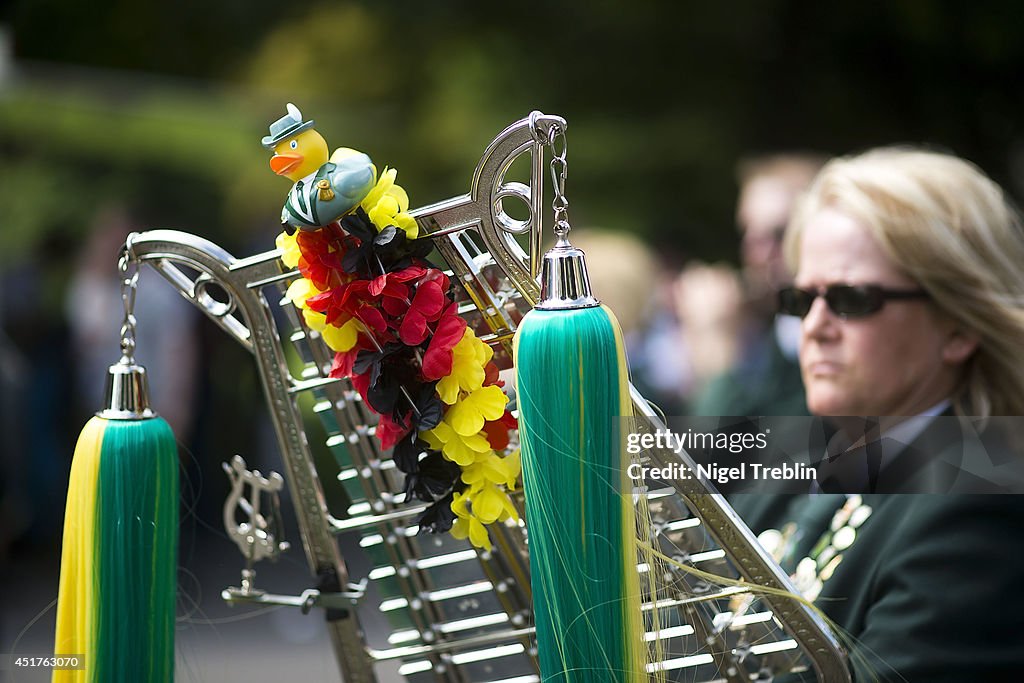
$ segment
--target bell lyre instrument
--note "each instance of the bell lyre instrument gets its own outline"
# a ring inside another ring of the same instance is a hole
[[[246,563],[240,586],[224,589],[223,599],[237,603],[292,605],[307,612],[323,612],[344,681],[376,681],[375,663],[398,660],[400,674],[413,681],[539,681],[532,617],[527,536],[529,521],[492,526],[493,549],[484,551],[446,534],[419,533],[416,519],[426,506],[405,500],[399,471],[374,438],[374,418],[347,380],[329,378],[333,353],[283,294],[299,274],[283,265],[278,249],[239,259],[200,236],[162,229],[133,234],[126,243],[129,257],[151,267],[254,356],[281,454],[282,472],[267,475],[250,471],[240,457],[225,465],[233,486],[224,514],[229,535],[239,545]],[[657,586],[643,595],[645,613],[658,612],[660,627],[646,634],[647,641],[659,641],[661,660],[650,662],[647,669],[674,681],[766,681],[788,671],[805,671],[826,682],[850,680],[841,644],[814,610],[784,594],[793,590],[786,576],[711,483],[699,477],[678,480],[665,489],[637,492],[646,500],[651,520],[650,536],[661,552],[683,564],[740,581],[719,587],[670,563],[663,567],[637,566],[637,572],[659,572]],[[482,340],[493,347],[498,367],[512,367],[512,337],[523,315],[537,302],[544,192],[549,170],[547,155],[560,158],[553,141],[567,129],[563,118],[535,113],[505,128],[486,148],[473,174],[468,193],[411,211],[422,235],[429,237],[459,290],[459,311]],[[282,485],[288,486],[312,582],[300,595],[278,595],[256,581],[256,562],[287,550],[278,532],[280,510],[273,504]],[[297,398],[311,393],[316,414],[327,430],[326,446],[339,464],[338,476],[351,500],[345,515],[330,514],[315,465]],[[374,567],[366,576],[352,576],[339,549],[338,536],[355,534]],[[691,462],[686,453],[651,448],[639,456],[653,466]],[[634,389],[635,410],[645,430],[664,428],[660,417]],[[391,627],[383,635],[365,634],[360,622],[369,610],[383,613]],[[522,511],[521,492],[513,503]],[[236,522],[237,507],[245,521]]]

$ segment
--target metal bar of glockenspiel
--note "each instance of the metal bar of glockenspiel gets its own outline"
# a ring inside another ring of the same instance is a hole
[[[417,516],[426,510],[427,505],[419,505],[388,513],[377,515],[361,516],[344,520],[340,520],[331,516],[329,521],[334,532],[341,533],[387,522],[398,521]]]
[[[519,629],[495,632],[467,638],[442,642],[429,645],[411,646],[381,650],[368,649],[369,656],[376,661],[383,661],[423,655],[436,654],[481,645],[486,645],[497,642],[528,638],[534,635],[535,630],[532,626]]]

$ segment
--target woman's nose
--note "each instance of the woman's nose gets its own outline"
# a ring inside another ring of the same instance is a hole
[[[814,299],[810,309],[802,322],[802,336],[806,338],[827,338],[834,337],[838,328],[838,317],[829,309],[824,297],[820,296]]]

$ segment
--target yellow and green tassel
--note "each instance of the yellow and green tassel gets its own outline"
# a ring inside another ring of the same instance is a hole
[[[137,397],[144,396],[144,378],[140,367],[123,362],[110,368],[117,387],[136,384],[143,390],[127,401],[115,397],[108,409],[89,420],[79,437],[72,464],[64,527],[55,646],[58,655],[82,655],[82,669],[54,670],[53,683],[154,683],[174,680],[174,630],[178,529],[178,455],[174,436],[166,421],[154,415]]]

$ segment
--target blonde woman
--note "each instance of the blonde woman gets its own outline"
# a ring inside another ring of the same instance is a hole
[[[1024,367],[1018,354],[1024,337],[1024,238],[1020,217],[999,187],[968,162],[948,155],[901,149],[881,149],[853,158],[833,161],[822,171],[794,217],[785,248],[797,273],[796,288],[783,293],[785,312],[803,314],[801,365],[811,411],[817,414],[882,415],[915,415],[946,400],[957,413],[976,416],[1024,414]],[[836,314],[830,301],[852,297],[869,309]],[[834,289],[842,285],[866,286],[871,291]]]
[[[883,475],[912,452],[910,478],[942,459],[944,450],[964,448],[959,431],[938,430],[939,439],[920,420],[957,425],[956,416],[1024,415],[1024,366],[1018,353],[1024,340],[1024,238],[1020,217],[1000,188],[970,163],[949,155],[905,149],[881,149],[826,164],[796,210],[786,238],[786,250],[795,273],[794,286],[780,291],[780,312],[801,317],[800,363],[809,410],[817,416],[884,416],[882,436],[903,430],[897,453],[883,454],[872,475]],[[1024,576],[1024,497],[1016,495],[861,495],[839,486],[839,493],[743,501],[736,505],[753,529],[780,545],[779,555],[800,588],[857,641],[851,659],[856,681],[1018,681],[1024,668],[1024,603],[1018,587]],[[861,446],[845,451],[848,475],[868,472],[863,435]]]

